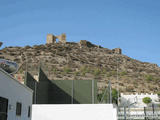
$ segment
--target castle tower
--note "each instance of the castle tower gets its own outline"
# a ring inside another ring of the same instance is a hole
[[[47,38],[46,43],[49,44],[56,43],[56,37],[55,36],[51,34],[47,34]]]
[[[67,34],[63,33],[60,35],[55,37],[58,38],[60,43],[66,43],[66,35]]]

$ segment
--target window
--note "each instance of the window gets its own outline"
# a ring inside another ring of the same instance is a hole
[[[30,105],[28,108],[28,117],[30,117],[31,109]]]
[[[18,102],[17,101],[16,108],[16,114],[17,116],[21,116],[21,114],[22,104]]]
[[[4,112],[7,113],[8,109],[8,99],[0,97],[0,112]]]
[[[0,97],[0,120],[7,120],[8,106],[8,99]]]

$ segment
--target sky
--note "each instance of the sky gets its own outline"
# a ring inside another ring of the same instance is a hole
[[[55,35],[59,35],[62,33],[67,33],[67,41],[78,42],[81,40],[87,40],[95,44],[100,45],[103,47],[111,49],[119,47],[122,49],[123,54],[135,59],[145,62],[148,62],[158,64],[160,67],[160,4],[160,0],[0,0],[0,41],[3,42],[3,47],[12,46],[24,46],[28,45],[32,46],[36,44],[46,44],[46,36],[49,32]]]

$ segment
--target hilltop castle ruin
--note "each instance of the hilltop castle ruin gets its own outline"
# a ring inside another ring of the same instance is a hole
[[[47,44],[56,43],[56,39],[60,40],[57,42],[62,43],[66,43],[66,34],[64,33],[60,34],[62,35],[56,36],[52,34],[47,34],[47,41],[46,42]]]
[[[66,39],[66,35],[67,34],[63,33],[60,35],[56,36],[52,34],[47,34],[47,37],[46,44],[51,44],[56,43],[56,39],[60,40],[57,42],[65,44],[67,42]],[[98,47],[98,48],[102,46],[99,46],[95,45],[90,42],[86,40],[80,40],[80,42],[78,43],[81,49],[82,48],[85,46],[86,47]],[[120,48],[114,48],[116,49],[112,49],[112,53],[115,54],[122,54],[122,49]]]

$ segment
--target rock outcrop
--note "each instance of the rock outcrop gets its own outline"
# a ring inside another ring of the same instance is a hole
[[[0,47],[1,47],[3,43],[1,41],[0,43]]]

